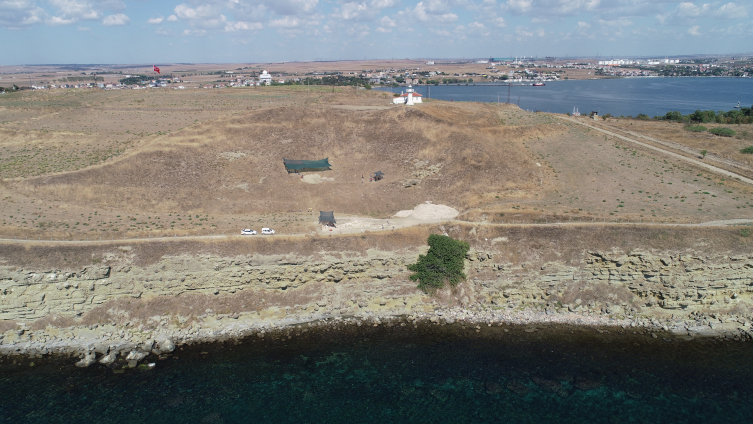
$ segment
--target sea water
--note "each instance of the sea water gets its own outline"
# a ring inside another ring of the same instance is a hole
[[[320,327],[273,336],[186,347],[157,362],[154,370],[114,370],[98,364],[85,369],[74,368],[72,358],[35,359],[6,357],[0,364],[0,422],[27,423],[502,423],[708,423],[753,422],[753,343],[712,339],[691,340],[615,328],[600,330],[579,327],[449,326],[408,324],[389,327],[354,326],[349,330],[326,331]]]
[[[582,115],[595,111],[601,115],[610,114],[616,116],[635,116],[642,113],[651,117],[663,115],[670,111],[679,111],[685,115],[698,110],[730,111],[740,102],[741,106],[750,107],[753,103],[753,78],[686,77],[682,78],[655,77],[613,79],[547,81],[545,86],[539,87],[515,85],[509,88],[509,101],[527,110],[568,114],[576,107]],[[451,101],[508,102],[508,87],[503,85],[470,84],[461,85],[417,86],[416,92],[434,99]],[[378,88],[396,93],[404,91],[406,87]]]

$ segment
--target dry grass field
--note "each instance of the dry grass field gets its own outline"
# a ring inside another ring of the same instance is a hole
[[[734,161],[747,167],[749,172],[745,174],[753,177],[753,155],[740,153],[741,149],[753,145],[753,124],[727,124],[707,123],[701,124],[708,129],[724,127],[732,129],[736,133],[734,137],[724,137],[715,135],[708,132],[693,132],[685,130],[685,124],[668,121],[645,121],[613,118],[604,123],[610,127],[639,133],[651,137],[690,148],[696,151],[707,150],[708,154],[717,157]]]
[[[348,89],[281,87],[215,90],[68,90],[6,94],[0,100],[0,237],[86,239],[236,233],[242,228],[270,226],[282,234],[309,234],[316,229],[317,210],[334,210],[337,216],[347,215],[384,218],[427,201],[448,205],[461,211],[460,219],[493,222],[561,220],[669,220],[683,222],[750,217],[751,187],[720,178],[678,161],[668,159],[548,114],[526,112],[508,105],[432,101],[416,107],[391,106],[388,93]],[[319,159],[329,157],[333,170],[299,175],[286,173],[281,159]],[[375,170],[386,173],[384,181],[368,182]]]

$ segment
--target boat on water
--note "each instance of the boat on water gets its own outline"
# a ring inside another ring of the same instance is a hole
[[[737,109],[741,108],[740,103],[739,101],[738,104],[734,107],[737,108],[739,108]]]
[[[535,86],[545,86],[545,84],[544,83],[539,81],[540,82],[536,82],[531,85]]]

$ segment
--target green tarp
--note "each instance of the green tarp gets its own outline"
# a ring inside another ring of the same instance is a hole
[[[320,223],[327,223],[336,224],[336,220],[335,220],[333,211],[320,211],[320,215],[319,219]]]
[[[284,164],[287,172],[303,171],[310,170],[329,170],[332,165],[328,162],[328,158],[320,160],[297,160],[283,159]]]

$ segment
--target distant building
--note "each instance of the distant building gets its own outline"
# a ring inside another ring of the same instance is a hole
[[[263,70],[262,74],[259,75],[259,82],[262,84],[266,85],[270,85],[272,80],[272,78],[270,74],[265,70]]]

